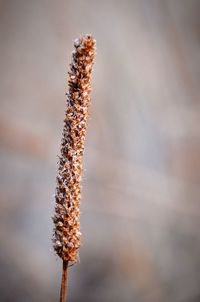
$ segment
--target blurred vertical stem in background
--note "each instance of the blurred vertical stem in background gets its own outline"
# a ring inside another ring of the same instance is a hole
[[[96,41],[89,35],[87,35],[75,40],[74,45],[75,49],[72,53],[72,58],[70,66],[68,86],[69,88],[67,95],[67,106],[61,145],[61,154],[59,158],[59,164],[55,197],[55,213],[53,219],[55,225],[54,230],[53,240],[55,252],[63,261],[63,269],[60,296],[60,302],[64,302],[65,298],[67,274],[67,270],[69,262],[73,264],[78,261],[78,250],[80,246],[80,199],[81,197],[80,184],[82,173],[82,162],[88,117],[88,112],[90,101],[90,93],[91,89],[90,84],[91,75],[96,49]]]

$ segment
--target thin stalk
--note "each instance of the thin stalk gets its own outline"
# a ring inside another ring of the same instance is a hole
[[[60,302],[65,302],[65,296],[67,299],[67,278],[68,280],[67,276],[68,262],[69,261],[63,260],[62,276],[61,286],[60,293]]]

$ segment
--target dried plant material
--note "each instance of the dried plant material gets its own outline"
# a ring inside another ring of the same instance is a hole
[[[55,213],[53,220],[55,224],[53,241],[56,253],[65,261],[69,261],[72,263],[76,263],[78,259],[78,249],[80,246],[80,205],[81,191],[80,184],[82,172],[82,163],[88,116],[88,109],[90,102],[90,93],[91,89],[90,84],[91,73],[95,55],[96,47],[96,42],[89,34],[78,39],[74,43],[75,49],[72,54],[72,58],[70,66],[68,85],[69,85],[69,90],[67,94],[67,104],[66,115],[64,121],[64,127],[61,148],[61,154],[59,158],[59,164],[57,180],[57,184],[55,198],[56,203],[55,208]]]

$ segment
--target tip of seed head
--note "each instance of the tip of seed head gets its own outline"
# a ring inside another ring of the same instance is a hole
[[[76,48],[89,49],[89,48],[94,49],[96,48],[96,41],[91,34],[87,34],[85,35],[84,35],[79,38],[75,39],[74,43],[74,47]]]

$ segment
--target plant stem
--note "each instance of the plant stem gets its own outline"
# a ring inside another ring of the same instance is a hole
[[[61,287],[60,292],[60,302],[65,302],[65,295],[67,298],[67,275],[68,261],[64,260],[63,259],[62,275]]]

